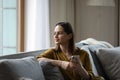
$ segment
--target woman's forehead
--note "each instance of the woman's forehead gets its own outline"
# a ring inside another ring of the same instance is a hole
[[[55,31],[64,31],[64,28],[62,26],[58,25],[55,27]]]

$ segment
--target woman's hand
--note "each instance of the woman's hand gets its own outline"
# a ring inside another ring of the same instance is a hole
[[[82,69],[83,68],[82,64],[80,60],[80,56],[78,55],[75,55],[71,56],[70,60],[71,59],[68,66],[68,70],[73,70],[77,71]]]
[[[73,70],[77,73],[85,80],[89,80],[90,78],[89,74],[88,73],[82,65],[81,63],[77,63],[70,61],[68,65],[67,70],[69,71]]]
[[[82,65],[80,64],[75,63],[70,61],[68,65],[67,70],[72,70],[77,71],[82,69]]]

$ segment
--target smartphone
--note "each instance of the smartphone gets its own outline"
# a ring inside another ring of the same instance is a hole
[[[72,56],[71,57],[71,61],[75,63],[80,63],[80,56],[78,55],[74,55]]]

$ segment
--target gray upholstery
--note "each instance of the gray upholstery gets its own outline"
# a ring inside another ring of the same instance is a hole
[[[46,80],[64,80],[64,79],[58,67],[57,67],[53,65],[49,62],[41,61],[39,61],[39,63],[41,66]]]
[[[117,48],[111,48],[103,49],[99,49],[99,52],[98,50],[97,55],[103,67],[107,75],[110,79],[111,80],[120,80],[120,47],[115,47]]]
[[[36,59],[37,58],[31,57],[24,57],[26,58],[16,59],[6,59],[0,60],[0,80],[45,80],[41,67]]]
[[[96,75],[100,75],[104,77],[107,80],[120,80],[119,75],[120,70],[119,67],[120,62],[119,64],[120,59],[118,58],[120,47],[118,51],[118,49],[108,50],[104,47],[100,45],[93,45],[79,44],[75,44],[79,47],[87,51],[90,56],[90,58],[92,62],[92,67],[94,71],[93,71]],[[46,50],[40,50],[36,51],[33,51],[20,53],[9,55],[4,56],[0,56],[0,67],[1,67],[3,68],[0,68],[0,80],[14,80],[12,76],[11,75],[11,71],[12,69],[12,73],[15,73],[15,69],[9,68],[11,66],[7,66],[7,65],[3,67],[3,65],[1,66],[1,60],[5,59],[18,59],[23,58],[29,56],[33,56],[35,57],[44,52]],[[58,79],[63,78],[60,76],[62,76],[60,72],[59,74],[60,69],[59,71],[58,67],[54,67],[54,66],[48,63],[43,63],[45,64],[40,64],[42,68],[42,69],[43,70],[38,69],[37,71],[40,71],[41,74],[41,71],[43,71],[42,73],[44,74],[44,78],[49,80],[53,80],[52,78],[54,78],[54,80],[60,80]],[[99,53],[99,54],[96,55],[97,52],[96,51],[100,49],[103,48],[105,49],[102,49]],[[109,64],[104,62],[111,62],[111,60],[114,60],[115,62]],[[21,77],[21,79],[19,80],[25,80],[24,78],[26,77]],[[8,74],[3,76],[3,74],[1,73]],[[1,77],[4,77],[4,79],[1,79]],[[32,63],[31,66],[26,67],[32,67]],[[108,67],[111,65],[112,65],[112,67]],[[113,70],[112,72],[108,72],[112,70]],[[8,63],[11,64],[11,61]],[[22,76],[21,74],[18,76]],[[27,73],[30,72],[29,70]],[[26,76],[28,75],[26,74],[25,74]],[[117,50],[118,52],[116,53]],[[6,71],[3,70],[5,69]],[[20,70],[19,68],[18,71]],[[22,69],[21,72],[22,74]],[[10,77],[5,77],[8,76]],[[26,79],[29,80],[31,79]],[[13,61],[15,60],[11,60]],[[20,64],[19,66],[21,66]],[[37,75],[36,73],[35,75]],[[29,78],[28,76],[27,78]],[[39,79],[41,80],[41,78]],[[103,53],[105,54],[102,54]],[[104,56],[105,55],[107,56]],[[109,69],[111,70],[108,70]],[[112,79],[109,79],[110,78]]]
[[[42,50],[34,51],[25,52],[22,52],[14,54],[2,56],[0,56],[0,59],[12,59],[23,58],[29,56],[35,56],[35,57],[44,52],[46,49]]]
[[[37,70],[40,71],[42,73],[44,73],[44,78],[48,80],[54,80],[52,79],[57,80],[61,80],[59,79],[64,80],[60,71],[59,68],[47,63],[45,63],[41,62],[43,63],[39,64],[42,68],[44,70]],[[37,56],[42,53],[47,49],[43,49],[45,50],[32,51],[28,52],[24,52],[10,55],[0,56],[0,60],[7,59],[18,59],[30,56],[38,57]],[[13,80],[15,79],[10,79],[13,77],[9,78],[5,77],[7,78],[4,80],[11,80],[9,79]],[[24,77],[21,77],[21,80],[24,80]],[[10,75],[8,74],[8,76],[12,76]],[[40,80],[42,80],[41,77]],[[43,67],[44,65],[44,69]],[[0,75],[1,77],[1,73]]]

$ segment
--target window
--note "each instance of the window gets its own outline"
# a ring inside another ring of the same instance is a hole
[[[17,24],[17,20],[18,22],[17,17],[17,0],[0,0],[0,56],[3,55],[13,54],[16,53],[17,49],[17,27],[18,29]]]

